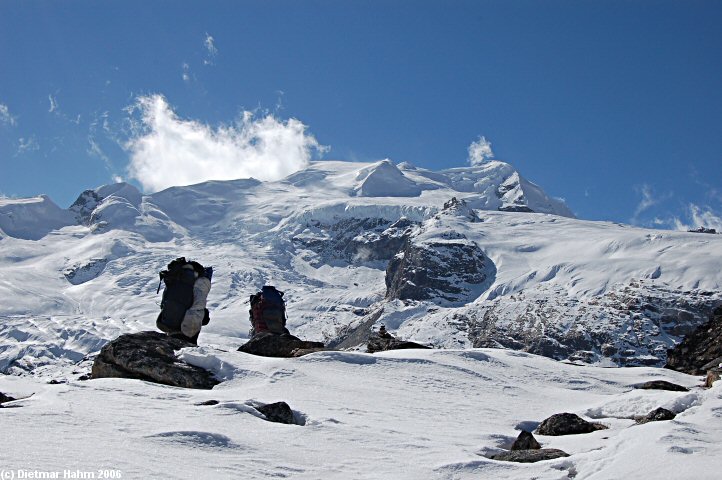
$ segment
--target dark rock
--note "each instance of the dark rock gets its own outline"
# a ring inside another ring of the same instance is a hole
[[[220,402],[217,400],[209,400],[195,404],[198,406],[211,406],[218,405]]]
[[[541,449],[541,446],[534,437],[532,433],[527,431],[521,431],[519,435],[513,444],[511,448],[512,451],[523,450],[534,450]]]
[[[91,374],[92,378],[114,377],[139,379],[162,384],[186,388],[205,389],[211,389],[220,382],[211,373],[199,367],[188,364],[179,360],[175,355],[175,351],[194,345],[183,339],[169,336],[159,332],[147,331],[133,334],[122,335],[104,346],[94,361]]]
[[[286,402],[278,402],[270,404],[264,405],[255,408],[265,416],[268,421],[273,422],[287,424],[294,424],[295,422],[293,412],[290,407]]]
[[[564,457],[569,457],[569,454],[559,449],[532,449],[530,450],[520,450],[504,452],[492,455],[488,457],[495,460],[522,463],[533,463],[541,461]]]
[[[10,396],[3,394],[5,393],[0,392],[0,404],[16,400],[16,399]]]
[[[409,349],[429,349],[432,348],[415,342],[399,340],[394,338],[372,337],[369,338],[367,349],[367,353],[373,353],[390,350]]]
[[[707,228],[703,226],[701,226],[696,229],[689,229],[688,232],[693,233],[700,233],[713,234],[717,234],[716,229],[712,228]]]
[[[708,370],[705,380],[704,386],[708,388],[712,386],[714,382],[719,380],[722,376],[722,368],[717,367]]]
[[[675,418],[676,414],[667,409],[661,407],[652,411],[645,416],[637,419],[636,421],[638,424],[642,424],[654,421],[661,421],[670,420]]]
[[[673,391],[686,392],[690,390],[683,386],[676,384],[663,380],[653,380],[634,386],[634,388],[639,389],[662,390]]]
[[[599,430],[607,429],[607,426],[597,423],[591,423],[572,413],[555,414],[544,420],[537,429],[536,433],[542,435],[555,436],[590,433]]]
[[[717,307],[712,314],[708,322],[701,326],[685,337],[681,343],[668,351],[666,368],[694,375],[705,375],[707,370],[702,367],[715,359],[722,356],[722,307]]]
[[[320,342],[305,341],[289,334],[275,334],[264,332],[254,336],[246,343],[237,349],[238,351],[259,356],[289,358],[296,356],[300,353],[309,353],[324,350],[324,344]]]
[[[450,238],[441,238],[419,242],[409,239],[401,252],[392,258],[387,267],[385,281],[387,289],[385,298],[408,300],[428,300],[432,299],[455,303],[472,301],[492,283],[496,273],[496,268],[493,263],[475,243],[448,232]]]

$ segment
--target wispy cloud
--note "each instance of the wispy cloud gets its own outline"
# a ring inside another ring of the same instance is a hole
[[[307,130],[307,126],[297,119],[281,120],[270,114],[258,116],[246,110],[234,125],[222,125],[215,128],[197,121],[180,119],[162,95],[151,95],[138,98],[136,104],[128,108],[133,133],[125,145],[130,154],[129,176],[138,180],[146,191],[152,192],[176,185],[187,185],[210,180],[224,180],[253,177],[262,180],[278,180],[306,166],[314,152],[322,153],[327,150]]]
[[[206,36],[204,40],[204,46],[206,50],[206,57],[204,60],[204,65],[215,65],[215,59],[218,54],[218,50],[215,45],[214,37],[207,33],[206,32]]]
[[[122,181],[121,177],[116,171],[111,158],[105,151],[101,145],[101,141],[106,140],[110,140],[113,145],[122,145],[122,141],[118,138],[111,128],[109,119],[110,113],[106,111],[99,114],[95,114],[93,119],[89,126],[87,139],[88,145],[86,152],[91,156],[98,158],[103,161],[106,169],[111,176],[116,181]]]
[[[182,77],[183,81],[187,83],[190,82],[191,78],[190,73],[190,66],[188,63],[184,62],[182,65]]]
[[[640,186],[636,186],[635,188],[642,197],[639,203],[635,209],[634,213],[630,221],[633,224],[637,224],[640,215],[651,207],[658,203],[658,199],[655,198],[651,187],[647,184],[643,184]]]
[[[39,150],[40,148],[39,144],[34,136],[26,138],[22,137],[18,139],[18,148],[15,156],[20,155],[30,152]]]
[[[56,98],[51,94],[49,94],[48,97],[50,106],[48,112],[51,113],[59,113],[59,106]]]
[[[699,227],[712,228],[722,233],[722,214],[709,206],[700,206],[690,203],[687,207],[684,218],[675,217],[666,222],[676,229],[684,231],[699,228]]]
[[[471,166],[475,166],[480,165],[494,158],[494,154],[491,147],[491,142],[487,140],[484,136],[480,136],[478,140],[470,144],[468,148],[468,161]]]
[[[0,103],[0,124],[14,126],[17,124],[16,117],[11,114],[7,105]]]

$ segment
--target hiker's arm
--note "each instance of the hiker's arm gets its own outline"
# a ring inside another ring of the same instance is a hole
[[[211,287],[210,281],[204,277],[200,277],[195,282],[193,288],[193,303],[190,308],[186,311],[183,321],[181,324],[181,330],[184,335],[188,337],[193,337],[200,331],[205,311],[207,297]]]

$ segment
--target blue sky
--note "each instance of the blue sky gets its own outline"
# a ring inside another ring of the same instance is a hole
[[[309,157],[366,161],[388,158],[434,169],[468,165],[468,146],[482,135],[491,141],[496,158],[508,162],[551,195],[564,198],[578,217],[665,228],[722,224],[722,2],[697,0],[553,1],[233,1],[195,2],[127,1],[4,1],[0,10],[0,195],[24,197],[45,193],[66,208],[81,191],[123,178],[152,191],[162,187],[162,177],[175,157],[186,167],[199,157],[219,156],[218,163],[198,166],[217,175],[281,176]],[[272,138],[277,148],[260,151],[252,138]]]

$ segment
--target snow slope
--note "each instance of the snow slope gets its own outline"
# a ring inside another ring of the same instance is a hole
[[[233,351],[237,343],[227,343],[184,349],[179,355],[186,360],[212,369],[226,381],[209,391],[193,391],[132,380],[104,379],[50,385],[24,377],[0,376],[0,390],[16,397],[35,394],[0,408],[5,435],[12,439],[0,451],[0,464],[5,471],[121,471],[122,478],[375,479],[549,479],[572,478],[597,479],[640,478],[714,479],[722,466],[721,383],[709,390],[698,389],[699,378],[656,368],[606,369],[565,364],[531,354],[493,349],[400,351],[374,355],[351,352],[323,352],[296,359],[268,359]],[[521,428],[534,429],[547,415],[568,411],[607,425],[609,430],[565,437],[536,436],[545,448],[560,448],[572,456],[533,464],[504,463],[486,457],[510,446]],[[285,400],[294,409],[297,425],[267,424],[251,406]],[[691,387],[691,392],[635,390],[631,385],[654,379],[665,379]],[[633,418],[663,405],[679,415],[672,421],[635,425]],[[216,405],[199,405],[209,400],[219,401]]]
[[[0,470],[12,473],[117,470],[126,478],[540,478],[716,478],[720,468],[722,392],[719,383],[708,391],[695,387],[702,379],[655,368],[599,368],[604,365],[661,365],[667,349],[704,320],[707,312],[722,301],[722,236],[637,229],[624,225],[576,220],[562,202],[549,197],[503,162],[437,172],[383,161],[374,163],[317,162],[277,183],[243,180],[210,182],[144,195],[126,183],[85,191],[67,211],[45,198],[0,200],[0,370],[0,392],[22,399],[0,408],[6,441],[0,452]],[[185,360],[213,370],[224,382],[210,391],[192,391],[128,380],[109,379],[82,381],[100,347],[123,333],[153,329],[160,299],[157,272],[181,254],[215,268],[209,302],[212,320],[200,335],[201,346],[178,353]],[[390,352],[372,356],[356,351],[324,352],[297,359],[261,359],[234,351],[247,337],[247,297],[268,282],[287,292],[290,331],[307,339],[340,342],[383,324],[395,335],[447,349]],[[418,287],[430,296],[423,300],[387,296],[386,271],[392,259],[418,248],[440,258],[457,248],[481,252],[484,276],[477,285],[436,261],[438,285]],[[486,457],[510,445],[520,428],[534,428],[544,417],[567,410],[608,425],[611,429],[583,436],[538,438],[544,446],[566,450],[572,457],[527,465],[498,462]],[[290,404],[300,425],[266,424],[251,406],[282,400]],[[659,377],[694,388],[688,394],[634,390],[630,385]],[[674,421],[635,425],[633,419],[661,405],[679,414]],[[564,363],[517,350],[525,350],[568,361]],[[205,400],[218,400],[218,405],[197,405]]]

